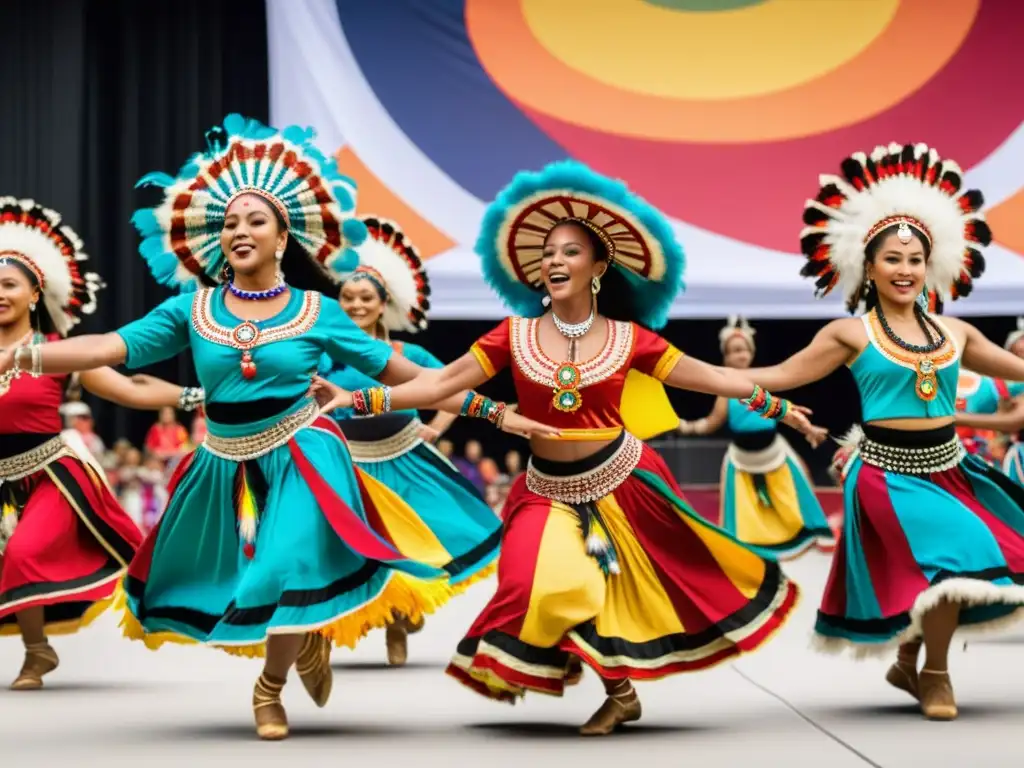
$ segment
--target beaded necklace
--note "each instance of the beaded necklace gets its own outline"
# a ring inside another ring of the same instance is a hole
[[[555,385],[552,403],[557,410],[564,412],[574,412],[582,405],[582,396],[578,389],[583,378],[577,360],[577,340],[590,331],[595,319],[596,305],[592,305],[591,314],[581,323],[570,324],[562,320],[552,311],[552,318],[557,330],[569,340],[567,360],[556,367],[555,374]]]
[[[925,313],[918,304],[914,305],[914,315],[928,342],[923,345],[911,344],[896,334],[888,323],[880,302],[874,309],[882,329],[889,341],[901,349],[918,356],[916,364],[917,379],[915,383],[915,391],[920,400],[931,401],[937,396],[938,386],[934,354],[946,345],[947,340],[944,332],[934,319]]]

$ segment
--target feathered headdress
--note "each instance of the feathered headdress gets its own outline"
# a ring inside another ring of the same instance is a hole
[[[744,317],[737,315],[731,315],[728,319],[727,324],[719,331],[720,349],[724,355],[728,341],[735,336],[740,336],[747,342],[752,353],[756,348],[754,338],[756,332]]]
[[[969,295],[973,281],[985,270],[981,248],[991,243],[991,232],[980,211],[984,200],[979,190],[962,190],[963,176],[960,166],[923,144],[877,146],[869,155],[858,152],[841,162],[841,176],[821,175],[821,188],[815,199],[806,202],[803,220],[806,226],[801,233],[801,249],[808,260],[800,274],[816,278],[816,295],[821,298],[839,284],[852,312],[859,305],[864,286],[865,248],[874,236],[891,225],[899,225],[899,236],[909,241],[915,231],[930,243],[927,271],[927,282],[943,301]]]
[[[164,199],[156,208],[137,210],[131,220],[143,238],[139,249],[158,282],[184,291],[221,282],[226,259],[220,247],[220,234],[227,209],[237,196],[253,192],[271,203],[287,224],[289,233],[326,275],[337,281],[337,273],[351,270],[358,262],[352,247],[366,239],[366,229],[354,215],[357,183],[339,173],[335,162],[312,145],[314,129],[291,126],[280,131],[234,113],[206,133],[207,150],[194,155],[180,170],[176,178],[164,173],[148,173],[136,185],[163,187]]]
[[[638,322],[655,329],[665,325],[672,302],[684,289],[685,255],[667,219],[660,212],[630,191],[623,182],[602,176],[577,161],[567,160],[553,163],[538,172],[519,172],[486,210],[476,246],[485,279],[514,313],[536,317],[544,312],[540,266],[545,238],[558,223],[574,221],[593,231],[608,249],[611,259],[610,268],[620,270],[641,298]]]
[[[1007,350],[1011,350],[1014,345],[1024,337],[1024,317],[1018,317],[1016,329],[1008,335],[1004,345]]]
[[[59,213],[41,206],[31,200],[0,196],[0,265],[6,260],[17,262],[32,273],[39,285],[43,303],[56,331],[64,336],[79,322],[82,314],[92,314],[96,308],[96,293],[105,286],[98,274],[82,271],[82,265],[89,258],[82,250],[82,241],[70,227],[62,224]]]
[[[417,250],[395,223],[372,216],[366,216],[361,218],[370,236],[356,250],[360,262],[354,271],[342,276],[345,280],[370,279],[387,295],[381,322],[388,331],[400,331],[415,332],[426,329],[429,307],[430,286],[421,258]]]

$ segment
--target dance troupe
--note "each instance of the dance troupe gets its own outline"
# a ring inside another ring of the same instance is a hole
[[[158,282],[179,292],[143,317],[110,334],[66,337],[83,315],[94,311],[102,280],[87,270],[82,242],[57,214],[32,201],[0,197],[0,633],[22,636],[25,659],[11,689],[38,690],[60,660],[49,638],[82,629],[108,608],[120,611],[124,635],[156,649],[166,642],[202,644],[264,661],[251,698],[257,737],[277,741],[290,733],[281,694],[292,667],[315,705],[324,707],[332,691],[331,648],[353,647],[373,629],[386,629],[388,660],[403,664],[408,634],[466,587],[496,573],[496,592],[455,649],[447,674],[484,698],[514,703],[529,691],[559,696],[588,670],[602,680],[606,696],[580,733],[604,736],[642,716],[635,683],[705,669],[763,646],[791,616],[800,592],[778,563],[817,545],[835,553],[813,632],[825,650],[894,654],[885,680],[916,698],[928,719],[954,719],[958,712],[946,662],[955,631],[986,630],[1020,617],[1024,595],[1024,489],[983,456],[967,451],[956,427],[1024,426],[1014,407],[965,410],[957,391],[962,368],[988,380],[1024,381],[1024,359],[987,341],[972,325],[928,309],[927,297],[964,298],[983,269],[982,247],[991,242],[979,191],[962,189],[962,170],[923,144],[885,146],[847,157],[805,208],[800,243],[819,296],[839,288],[855,317],[828,322],[807,347],[779,365],[753,368],[754,331],[735,318],[721,334],[724,367],[695,360],[657,334],[683,287],[684,255],[666,218],[620,183],[570,160],[516,176],[487,209],[476,248],[484,276],[512,313],[448,366],[419,346],[390,339],[426,327],[430,292],[421,258],[396,223],[356,213],[356,185],[314,146],[311,129],[273,128],[230,114],[176,175],[149,173],[139,184],[160,188],[158,205],[135,212],[141,254]],[[145,539],[116,501],[94,456],[63,434],[58,411],[70,375],[77,373],[88,391],[129,408],[204,408],[209,434],[173,471],[166,512]],[[643,441],[653,434],[636,399],[669,386],[718,396],[710,416],[678,427],[702,435],[727,425],[733,437],[722,470],[722,515],[717,526],[693,511],[661,457]],[[845,515],[835,537],[799,458],[777,429],[782,422],[820,445],[826,433],[779,393],[821,379],[845,364],[861,390],[863,421],[840,453]],[[513,485],[501,521],[431,442],[457,417],[475,418],[531,441],[529,468]],[[111,367],[143,368],[185,352],[191,354],[202,389],[184,388],[146,376],[124,377]],[[505,368],[513,375],[518,405],[494,401],[476,390]],[[419,409],[439,412],[431,424],[420,422]]]

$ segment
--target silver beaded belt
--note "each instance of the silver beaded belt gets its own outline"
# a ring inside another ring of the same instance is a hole
[[[34,474],[56,459],[66,455],[72,455],[70,450],[59,435],[28,451],[5,458],[0,460],[0,481],[14,481]]]
[[[879,443],[865,437],[859,445],[859,456],[864,463],[892,472],[903,474],[927,474],[941,472],[951,469],[961,463],[966,453],[959,438],[955,437],[944,443],[938,445],[920,448],[910,448],[893,446]]]
[[[374,441],[363,441],[347,440],[348,447],[353,460],[357,462],[366,463],[384,462],[401,456],[423,442],[419,434],[422,424],[418,419],[414,419],[394,435]]]
[[[319,407],[314,400],[301,409],[285,417],[281,421],[258,433],[242,437],[219,437],[208,433],[202,444],[203,448],[218,457],[237,462],[250,460],[261,457],[284,445],[300,430],[311,425],[319,417]]]
[[[643,444],[640,440],[628,433],[624,433],[622,442],[613,455],[596,467],[580,474],[564,476],[554,476],[543,473],[535,468],[531,459],[527,468],[526,483],[529,490],[541,496],[567,504],[582,504],[598,500],[610,494],[626,480],[637,466],[642,456]]]

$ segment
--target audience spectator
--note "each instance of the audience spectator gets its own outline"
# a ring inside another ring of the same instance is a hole
[[[505,457],[505,473],[508,477],[510,482],[515,480],[522,472],[522,456],[517,450],[510,450]]]
[[[466,443],[463,456],[454,458],[454,463],[466,479],[472,484],[483,494],[486,489],[486,483],[480,470],[479,464],[483,458],[483,452],[481,444],[476,440],[471,440]]]
[[[106,451],[106,447],[102,440],[94,431],[94,423],[89,405],[83,403],[77,403],[73,409],[65,409],[65,413],[70,417],[70,427],[78,431],[88,450],[96,457],[102,457]]]
[[[145,440],[145,447],[148,454],[156,456],[165,461],[187,452],[189,443],[189,431],[177,420],[177,414],[174,408],[167,406],[160,409],[157,422],[150,427]]]

